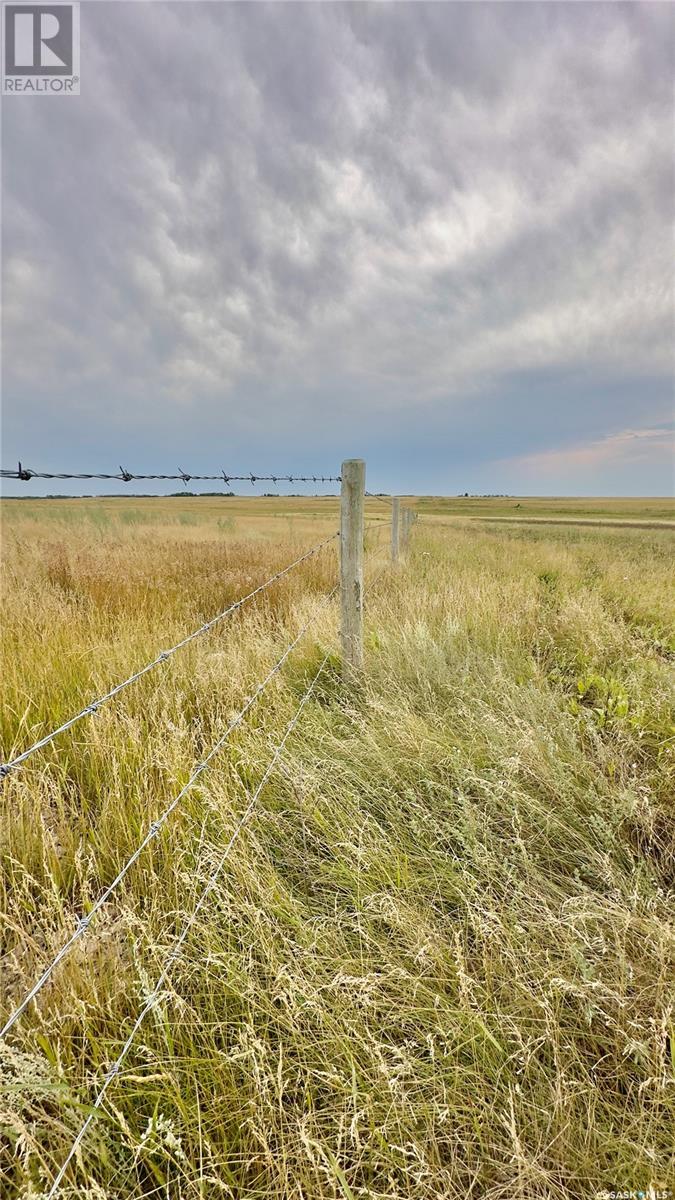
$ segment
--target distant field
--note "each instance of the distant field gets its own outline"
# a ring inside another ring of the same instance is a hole
[[[339,515],[339,497],[227,497],[178,496],[174,497],[123,497],[1,500],[0,508],[9,526],[15,521],[59,522],[65,524],[92,524],[104,527],[110,524],[127,525],[176,523],[186,528],[199,528],[204,535],[219,520],[225,522],[240,519],[247,521],[244,532],[252,529],[272,531],[268,519],[320,522]],[[379,502],[369,500],[366,507],[375,516],[387,516]]]
[[[201,497],[129,497],[0,500],[6,520],[43,520],[74,524],[82,522],[104,526],[112,521],[127,525],[173,521],[185,526],[201,527],[203,533],[210,520],[245,519],[249,528],[264,529],[269,518],[318,521],[339,513],[339,497],[269,497],[265,496]],[[428,497],[406,497],[421,515],[521,520],[567,520],[665,523],[675,527],[675,498],[508,497],[502,498]],[[382,498],[366,500],[366,511],[373,517],[387,517]]]
[[[675,775],[675,532],[650,526],[675,515],[666,500],[422,500],[407,563],[388,565],[389,515],[381,501],[368,500],[365,674],[347,689],[339,674],[337,601],[323,601],[338,577],[335,542],[9,774],[0,794],[0,1018],[13,1009],[306,622],[313,622],[264,695],[178,806],[0,1048],[0,1198],[34,1200],[43,1196],[174,947],[317,667],[329,655],[321,680],[167,979],[68,1174],[64,1200],[533,1200],[589,1200],[605,1191],[673,1187]],[[2,502],[2,759],[9,758],[338,528],[337,499],[126,499]]]
[[[418,502],[419,512],[427,514],[492,518],[545,519],[624,520],[654,522],[671,522],[675,527],[675,500],[671,498],[650,498],[516,497],[476,498],[454,497],[423,497]]]

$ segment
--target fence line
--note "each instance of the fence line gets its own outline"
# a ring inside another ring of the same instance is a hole
[[[234,731],[242,722],[245,716],[280,669],[316,618],[316,611],[302,628],[264,679],[258,686],[201,763],[194,769],[187,782],[159,817],[151,823],[145,836],[111,882],[95,902],[87,914],[79,920],[72,934],[62,946],[34,985],[12,1012],[0,1031],[0,1037],[6,1036],[49,980],[60,963],[88,929],[94,918],[126,876],[144,850],[159,833],[169,818]],[[368,583],[369,589],[374,588],[386,572],[387,565]],[[339,587],[339,583],[322,600],[320,610],[335,595]],[[365,560],[371,563],[379,557],[385,547],[370,553]]]
[[[80,919],[75,929],[29,992],[13,1011],[0,1032],[0,1038],[6,1035],[49,980],[57,967],[87,930],[91,922],[119,885],[147,846],[158,834],[170,816],[193,786],[212,760],[217,755],[272,679],[278,672],[292,651],[297,645],[317,616],[316,611],[286,649],[280,658],[203,760],[197,766],[182,789],[157,819],[151,823],[144,838],[86,915]],[[323,599],[318,611],[337,593],[338,584]]]
[[[379,495],[365,490],[364,495],[369,498],[378,500],[382,503],[389,505],[392,513],[392,520],[386,523],[392,525],[391,548],[392,562],[398,561],[399,553],[405,554],[408,550],[410,533],[411,528],[418,516],[411,507],[401,503],[401,497],[389,494]]]
[[[195,639],[205,633],[288,573],[297,566],[308,559],[339,536],[339,531],[315,546],[264,582],[251,592],[234,603],[169,649],[161,652],[156,658],[106,693],[85,707],[71,718],[36,742],[18,756],[0,765],[0,781],[38,750],[42,748],[86,716],[95,714],[101,705],[107,702],[131,684],[168,659]]]
[[[137,474],[127,471],[121,466],[118,473],[86,473],[44,472],[26,468],[19,461],[17,470],[9,469],[0,469],[0,478],[15,479],[25,481],[33,479],[60,480],[114,480],[129,482],[134,480],[147,481],[180,481],[186,484],[192,480],[203,481],[248,482],[253,485],[258,482],[321,483],[331,482],[341,483],[341,476],[277,474],[270,475],[249,473],[238,475],[222,471],[216,474],[197,474],[185,472],[180,467],[177,474]]]
[[[192,912],[167,958],[154,987],[139,1014],[117,1058],[107,1073],[87,1117],[80,1128],[46,1196],[46,1200],[52,1200],[56,1196],[67,1169],[80,1146],[97,1112],[101,1107],[111,1082],[118,1074],[133,1043],[135,1037],[149,1011],[154,1007],[159,999],[163,986],[202,908],[215,887],[232,848],[240,833],[253,814],[259,797],[269,779],[290,735],[296,726],[305,707],[330,656],[328,653],[322,661],[285,731],[263,776],[233,832],[216,866]]]
[[[363,666],[363,593],[364,537],[366,529],[392,527],[391,560],[396,561],[399,544],[399,498],[372,495],[365,491],[365,463],[361,460],[346,460],[340,476],[271,476],[187,475],[133,475],[120,467],[120,475],[89,474],[71,475],[34,472],[23,468],[20,462],[18,472],[1,471],[2,477],[58,479],[179,479],[186,483],[193,479],[215,479],[247,481],[341,482],[341,529],[305,553],[169,649],[12,760],[0,766],[0,779],[85,716],[95,713],[101,705],[195,639],[334,540],[340,538],[340,583],[321,598],[320,609],[341,590],[343,675],[348,679]],[[330,652],[324,656],[233,831],[215,867],[165,960],[153,989],[145,1001],[115,1061],[105,1075],[94,1100],[46,1194],[46,1200],[53,1200],[98,1111],[102,1106],[111,1083],[119,1073],[146,1016],[160,1000],[169,975],[201,911],[217,883],[235,842],[255,811],[259,799],[330,658]],[[151,841],[156,838],[187,793],[191,790],[290,655],[317,616],[317,608],[202,761],[195,766],[186,783],[149,828],[126,862],[74,929],[32,988],[10,1015],[0,1033],[0,1039],[10,1031],[123,880]],[[391,504],[391,521],[377,518],[364,522],[364,495]],[[413,511],[404,508],[403,544],[405,548]],[[368,592],[377,585],[388,570],[388,563],[368,581]],[[387,549],[386,545],[378,545],[364,558],[369,565]]]

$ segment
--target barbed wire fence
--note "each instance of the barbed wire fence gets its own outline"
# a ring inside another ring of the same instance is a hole
[[[82,915],[33,985],[15,1006],[0,1031],[0,1039],[8,1035],[128,875],[145,850],[158,835],[274,679],[307,632],[339,591],[341,612],[340,629],[342,677],[348,685],[363,668],[364,561],[371,564],[388,548],[390,561],[368,580],[371,591],[407,549],[413,513],[404,507],[401,523],[399,497],[375,496],[365,491],[365,463],[361,460],[345,460],[340,476],[186,475],[132,475],[122,469],[120,475],[33,472],[20,466],[16,472],[2,470],[2,478],[120,479],[126,482],[132,479],[213,479],[255,481],[340,482],[340,529],[312,547],[243,596],[77,712],[73,716],[0,765],[0,781],[88,715],[92,715],[142,677],[169,660],[183,648],[211,630],[271,586],[339,539],[339,582],[321,597],[313,612],[204,757],[193,769],[189,778],[157,818],[150,823],[143,837],[88,911]],[[259,799],[332,654],[328,650],[306,690],[200,896],[175,943],[115,1062],[110,1068],[49,1189],[46,1200],[56,1197],[66,1174],[127,1055],[146,1016],[155,1007],[174,964],[201,911],[216,886],[232,848],[255,811]],[[375,518],[365,521],[365,497],[391,504],[392,520]],[[366,555],[366,533],[371,530],[377,533],[391,526],[391,543],[377,546]]]
[[[249,601],[266,590],[296,567],[316,554],[323,548],[339,537],[339,530],[315,546],[273,575],[262,584],[229,606],[167,650],[160,651],[157,657],[135,672],[101,696],[92,701],[77,713],[15,757],[0,764],[0,778],[4,777],[12,770],[19,766],[38,750],[49,744],[60,734],[66,731],[86,716],[94,715],[102,705],[108,702],[125,689],[155,668],[167,661],[180,650],[202,635],[208,632],[226,618],[241,608]]]
[[[316,617],[317,613],[306,623],[244,705],[205,757],[193,770],[187,782],[158,818],[151,822],[145,836],[129,858],[86,915],[79,920],[73,932],[57,953],[36,983],[10,1015],[0,1032],[0,1037],[5,1036],[52,976],[56,968],[87,930],[94,918],[126,876],[143,851],[158,834],[172,814],[228,740],[271,681],[279,671],[312,624]],[[321,602],[321,607],[337,593],[337,585]]]
[[[245,482],[254,485],[260,482],[282,483],[341,483],[341,477],[316,474],[309,475],[297,474],[267,474],[248,472],[244,474],[229,474],[223,470],[216,474],[204,474],[187,472],[178,467],[178,473],[159,474],[153,473],[132,473],[121,467],[114,473],[87,472],[83,473],[53,472],[38,471],[24,467],[20,461],[17,469],[0,469],[0,478],[27,481],[32,479],[53,480],[71,480],[82,481],[86,480],[130,482],[135,481],[180,481],[186,485],[192,481],[212,481],[223,482],[227,485],[232,482]]]

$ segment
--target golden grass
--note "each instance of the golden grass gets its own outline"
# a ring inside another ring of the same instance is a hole
[[[160,1004],[147,1020],[68,1179],[68,1197],[235,1197],[242,1200],[585,1198],[605,1189],[673,1186],[673,689],[672,532],[485,525],[455,520],[416,526],[410,562],[380,579],[367,608],[367,670],[361,687],[346,693],[331,663],[176,966]],[[336,578],[332,547],[34,757],[5,782],[2,798],[2,1012],[9,1012],[307,618],[317,621],[281,673],[0,1049],[1,1197],[38,1197],[51,1179],[130,1028],[323,654],[336,648],[337,605],[317,606]],[[186,500],[9,503],[5,506],[2,747],[6,758],[337,527],[335,501]]]
[[[671,497],[593,497],[459,497],[424,497],[418,503],[419,511],[424,514],[451,515],[488,519],[576,521],[608,521],[664,524],[675,529],[675,500]]]

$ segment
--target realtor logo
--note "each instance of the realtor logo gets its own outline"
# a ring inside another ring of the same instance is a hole
[[[43,4],[4,4],[2,14],[3,44],[2,67],[3,94],[79,95],[79,3],[57,3]]]

